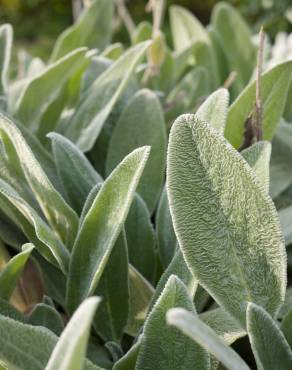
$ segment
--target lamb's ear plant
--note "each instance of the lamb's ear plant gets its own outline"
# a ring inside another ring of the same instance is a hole
[[[257,47],[252,38],[252,31],[242,17],[231,5],[220,3],[213,8],[210,25],[206,28],[189,10],[173,5],[169,10],[172,47],[163,31],[163,18],[169,16],[164,1],[157,1],[153,10],[153,22],[134,23],[123,1],[93,0],[85,3],[85,8],[77,22],[59,36],[47,63],[24,52],[20,55],[15,77],[11,75],[12,29],[10,25],[0,26],[0,369],[17,370],[132,370],[163,369],[167,370],[272,369],[291,370],[292,298],[290,283],[292,230],[292,132],[290,119],[292,62],[281,58],[256,62]],[[118,15],[131,32],[128,45],[110,41],[114,32],[113,21]]]

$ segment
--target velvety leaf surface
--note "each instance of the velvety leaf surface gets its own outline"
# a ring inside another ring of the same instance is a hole
[[[64,31],[57,40],[52,53],[51,61],[55,61],[66,54],[75,49],[84,46],[91,48],[104,49],[110,40],[111,34],[111,27],[113,11],[113,0],[94,0],[85,9],[76,22],[76,23]]]
[[[135,367],[140,348],[142,336],[139,336],[137,340],[126,354],[114,364],[113,370],[135,370]]]
[[[171,276],[168,281],[160,297],[154,306],[147,319],[145,324],[136,366],[136,370],[153,370],[153,368],[158,368],[162,370],[182,370],[180,369],[193,370],[197,369],[204,370],[210,368],[210,359],[207,353],[199,346],[193,343],[192,341],[177,330],[167,325],[166,320],[166,313],[170,308],[178,306],[183,307],[195,314],[195,310],[186,288],[182,282],[176,276]]]
[[[73,72],[81,66],[84,60],[87,49],[85,48],[81,48],[73,51],[58,61],[48,67],[39,74],[31,79],[26,85],[21,94],[14,109],[14,112],[17,118],[27,127],[28,127],[35,132],[38,130],[38,125],[44,113],[50,104],[55,98],[59,92],[62,86],[66,83]]]
[[[145,42],[132,47],[95,80],[79,104],[76,108],[76,112],[73,116],[71,121],[65,134],[71,141],[75,142],[80,149],[85,152],[90,150],[93,146],[105,122],[112,110],[119,97],[126,87],[138,64],[149,46],[149,42]]]
[[[252,36],[248,26],[243,18],[238,11],[229,4],[225,2],[221,2],[215,6],[212,13],[211,22],[219,38],[220,45],[223,50],[229,66],[229,72],[233,71],[237,72],[237,77],[233,85],[237,94],[240,92],[251,77],[255,65],[256,57],[255,47],[252,41]]]
[[[58,341],[51,355],[48,363],[45,370],[84,370],[86,349],[90,331],[91,323],[96,309],[100,301],[99,297],[90,297],[83,302],[74,314],[70,320]]]
[[[47,136],[52,139],[52,147],[59,176],[70,204],[76,212],[80,213],[87,197],[91,189],[98,183],[103,181],[100,175],[95,170],[82,152],[75,145],[62,135],[55,133],[51,133]]]
[[[144,147],[135,150],[130,154],[120,163],[103,184],[85,218],[81,225],[73,250],[70,265],[69,277],[67,289],[67,304],[70,311],[74,310],[82,300],[93,293],[105,267],[114,244],[120,232],[127,215],[136,189],[149,154],[149,147]]]
[[[128,262],[127,241],[124,230],[122,231],[115,244],[111,253],[108,261],[94,294],[100,296],[102,299],[94,319],[93,324],[97,332],[102,339],[106,341],[114,341],[119,343],[128,320],[129,304]]]
[[[283,333],[290,347],[291,350],[292,348],[292,310],[290,309],[289,311],[284,317],[281,324],[281,330]]]
[[[130,335],[134,337],[136,336],[143,325],[147,315],[151,299],[154,293],[154,289],[152,285],[131,265],[129,265],[129,291],[130,295],[129,302],[129,312],[127,325],[125,331]]]
[[[271,151],[271,143],[266,141],[262,141],[256,143],[250,147],[244,150],[240,153],[250,166],[255,173],[257,178],[264,188],[265,188],[268,194],[269,190],[269,174]]]
[[[4,95],[7,90],[8,80],[8,72],[11,55],[12,44],[13,32],[12,28],[10,24],[3,24],[0,28],[0,84],[0,105],[1,107],[5,106],[5,97]]]
[[[131,205],[125,224],[125,228],[129,254],[129,261],[150,283],[154,283],[155,279],[156,271],[156,238],[152,223],[150,214],[146,205],[142,198],[136,194]]]
[[[195,315],[183,308],[175,308],[168,311],[167,316],[167,320],[168,324],[174,326],[182,331],[186,335],[194,340],[212,354],[229,370],[250,370],[246,364],[233,349],[232,349],[207,325],[202,322],[199,317]]]
[[[245,327],[245,319],[246,301],[252,301],[261,304],[274,315],[283,301],[286,287],[286,255],[276,210],[271,200],[255,178],[255,175],[240,154],[214,129],[194,115],[184,115],[177,120],[171,130],[168,153],[167,186],[169,197],[170,208],[178,241],[188,266],[201,285],[212,295],[215,300]]]
[[[64,200],[58,191],[54,187],[46,175],[41,166],[36,159],[33,153],[16,126],[7,118],[2,115],[0,117],[0,134],[5,146],[5,150],[10,162],[16,166],[16,170],[22,171],[34,194],[43,212],[52,228],[58,233],[61,240],[70,248],[77,231],[78,219],[76,214]]]
[[[292,75],[292,62],[290,61],[278,65],[263,74],[261,80],[262,90],[261,88],[263,111],[263,140],[271,140],[284,109],[288,90]],[[243,143],[243,139],[246,120],[253,110],[255,102],[255,81],[252,81],[242,92],[234,102],[229,109],[225,131],[225,136],[227,139],[234,147],[239,148]]]
[[[174,255],[177,242],[173,227],[172,219],[170,214],[169,205],[166,186],[165,186],[161,195],[156,215],[156,227],[158,247],[158,251],[162,265],[165,269],[169,265]]]
[[[196,113],[197,117],[206,122],[223,134],[225,126],[228,112],[229,98],[229,93],[227,89],[221,88],[210,95],[203,103],[198,109]]]
[[[34,326],[42,326],[49,329],[54,333],[59,336],[64,328],[64,324],[61,316],[57,310],[50,306],[44,303],[40,303],[35,305],[33,309],[27,319],[27,323]]]
[[[259,370],[291,369],[292,364],[292,353],[288,344],[283,334],[276,323],[272,318],[264,309],[257,305],[249,303],[247,309],[247,329],[251,345],[256,361]]]
[[[140,146],[147,145],[151,146],[151,150],[149,158],[137,190],[144,200],[149,208],[151,214],[153,213],[163,186],[165,165],[166,149],[166,129],[162,110],[158,99],[152,91],[144,89],[135,94],[126,107],[117,123],[112,135],[109,146],[106,165],[107,174],[130,152]]]
[[[32,244],[25,244],[22,251],[12,258],[9,261],[4,267],[4,268],[0,270],[0,297],[3,299],[9,300],[16,286],[17,282],[30,255],[34,247]]]

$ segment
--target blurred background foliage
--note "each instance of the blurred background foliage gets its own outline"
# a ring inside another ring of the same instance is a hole
[[[74,13],[72,3],[78,4],[79,0],[0,0],[0,23],[11,23],[14,28],[16,48],[25,48],[32,54],[45,59],[49,56],[52,46],[56,38],[62,30],[69,26],[74,21]],[[241,13],[253,28],[256,33],[263,23],[266,30],[272,40],[279,31],[292,32],[292,0],[226,0],[240,10]],[[183,6],[192,11],[204,24],[208,24],[211,12],[213,7],[218,0],[168,0],[167,5],[175,4]],[[126,4],[136,24],[143,20],[150,19],[150,15],[145,10],[148,0],[128,0]],[[116,22],[115,27],[115,39],[120,41],[127,42],[127,34],[121,22]],[[168,34],[168,17],[166,17],[166,21],[164,26],[166,34]]]

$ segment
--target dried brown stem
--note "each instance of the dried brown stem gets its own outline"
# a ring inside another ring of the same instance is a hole
[[[125,1],[123,0],[117,0],[115,1],[116,5],[118,14],[120,18],[121,18],[125,25],[129,34],[131,36],[135,29],[135,24],[125,4]]]

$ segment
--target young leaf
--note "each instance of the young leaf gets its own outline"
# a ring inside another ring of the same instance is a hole
[[[193,276],[187,266],[185,262],[181,251],[178,249],[175,254],[172,260],[162,275],[157,285],[154,293],[151,300],[149,309],[152,309],[153,306],[159,298],[168,280],[171,275],[175,275],[183,282],[187,289],[190,297],[194,297],[198,284],[197,280]]]
[[[288,90],[292,75],[292,60],[278,65],[262,75],[261,82],[262,87],[261,90],[262,95],[263,117],[262,127],[263,129],[263,140],[271,140],[284,109]],[[255,100],[256,81],[252,81],[242,92],[234,102],[229,109],[225,131],[225,136],[230,143],[236,148],[240,148],[243,143],[245,124],[248,117],[254,108]]]
[[[281,330],[283,333],[290,347],[291,350],[292,348],[292,309],[289,310],[289,311],[284,317],[281,324]]]
[[[151,213],[153,213],[163,186],[166,154],[166,129],[162,110],[158,99],[154,93],[149,90],[143,89],[138,92],[130,101],[123,112],[113,132],[110,142],[107,156],[106,167],[107,174],[109,174],[115,167],[126,155],[139,146],[147,145],[151,146],[151,153],[147,164],[137,190],[146,203]]]
[[[3,24],[0,28],[0,84],[0,106],[3,107],[3,100],[5,99],[4,95],[7,91],[8,79],[8,71],[11,55],[12,44],[13,32],[12,28],[10,24]]]
[[[127,240],[123,229],[114,246],[100,280],[94,294],[100,296],[102,299],[94,319],[93,324],[97,332],[102,339],[106,341],[112,341],[119,343],[128,320],[129,304],[129,294],[128,273],[129,265],[128,261]]]
[[[194,344],[191,340],[175,329],[167,326],[165,317],[168,310],[173,307],[180,306],[185,308],[195,314],[195,310],[186,288],[182,282],[176,277],[172,275],[169,279],[159,299],[154,306],[145,323],[139,352],[136,366],[136,370],[152,370],[156,368],[163,370],[178,370],[191,368],[201,370],[206,370],[210,368],[210,359],[207,353],[198,345]]]
[[[164,268],[167,268],[172,259],[174,255],[177,243],[176,237],[174,232],[172,220],[169,208],[169,204],[168,199],[166,187],[165,186],[161,195],[156,215],[156,226],[158,246],[158,251],[161,262]]]
[[[29,316],[27,318],[27,323],[34,326],[42,326],[47,328],[57,335],[60,335],[64,328],[64,324],[61,316],[57,310],[52,307],[48,305],[43,303],[38,303],[40,304],[35,305]]]
[[[0,135],[5,146],[5,150],[11,164],[18,166],[17,169],[23,172],[43,212],[52,228],[58,233],[61,240],[70,248],[76,234],[78,225],[78,219],[76,213],[69,207],[60,194],[54,187],[48,178],[21,134],[18,128],[8,119],[4,116],[0,114]]]
[[[235,71],[238,75],[234,83],[236,93],[239,93],[250,79],[254,68],[256,57],[255,47],[252,41],[252,36],[248,26],[237,10],[235,10],[229,3],[220,2],[213,9],[211,22],[219,38],[221,47],[223,50],[229,66],[229,71]]]
[[[229,100],[229,93],[227,89],[221,88],[211,94],[203,103],[198,109],[196,113],[197,117],[206,122],[223,134],[226,122],[228,110]]]
[[[192,44],[196,41],[209,41],[207,32],[203,26],[195,16],[185,8],[178,6],[170,6],[170,21],[172,34],[174,45],[176,50],[183,50]]]
[[[257,305],[250,302],[247,307],[247,329],[251,345],[256,361],[259,370],[290,369],[292,366],[292,353],[288,344],[283,334],[276,323],[264,309]]]
[[[84,369],[86,349],[92,320],[97,307],[100,301],[99,297],[90,297],[83,302],[74,314],[63,332],[51,355],[45,370],[80,370]]]
[[[103,181],[100,175],[95,170],[82,152],[69,140],[60,134],[55,133],[51,133],[47,136],[52,139],[52,148],[59,176],[70,204],[75,211],[79,214],[91,189],[98,183]]]
[[[229,370],[250,370],[246,364],[233,349],[230,348],[210,327],[205,324],[197,317],[183,308],[174,308],[169,310],[166,317],[168,324],[174,326],[183,332],[183,333],[191,338],[212,354]]]
[[[125,223],[125,228],[129,253],[129,261],[150,283],[154,283],[156,271],[156,241],[155,234],[148,209],[142,198],[138,195],[136,193],[130,208],[128,216]]]
[[[132,346],[126,354],[114,364],[113,370],[135,370],[135,367],[140,348],[142,336],[140,335],[137,340]]]
[[[241,151],[241,154],[253,170],[255,173],[258,180],[266,191],[269,192],[269,170],[270,166],[271,148],[271,143],[266,141],[262,141],[256,143],[250,147]]]
[[[76,23],[64,31],[57,40],[52,53],[51,62],[55,61],[66,54],[77,48],[84,46],[91,48],[104,49],[107,45],[111,36],[111,29],[113,10],[113,0],[93,0],[80,16]]]
[[[194,115],[184,115],[175,121],[170,134],[167,173],[167,186],[171,213],[177,238],[188,266],[201,285],[213,296],[215,300],[245,327],[245,312],[247,301],[253,301],[263,305],[272,315],[276,313],[284,298],[286,286],[286,256],[277,213],[271,200],[255,178],[254,174],[247,163],[233,147],[214,129]]]
[[[85,55],[87,50],[86,48],[81,48],[75,50],[55,63],[49,66],[38,75],[32,78],[24,88],[14,108],[16,117],[27,127],[29,127],[32,131],[37,132],[39,123],[44,113],[50,104],[56,97],[61,89],[75,70],[79,68],[84,62]]]
[[[129,304],[129,312],[127,325],[125,332],[134,337],[139,333],[139,331],[143,325],[146,318],[150,302],[154,292],[154,287],[131,265],[129,265],[129,291],[130,295]]]
[[[76,142],[78,147],[85,152],[90,150],[93,146],[102,128],[104,123],[108,117],[117,101],[129,82],[131,77],[134,73],[135,69],[149,46],[149,42],[145,42],[131,48],[124,54],[103,73],[97,78],[88,90],[77,108],[75,113],[65,134],[71,141]]]
[[[143,147],[134,151],[125,158],[116,168],[103,184],[85,218],[81,225],[72,253],[67,290],[67,301],[68,309],[72,312],[84,298],[92,294],[95,290],[105,267],[114,244],[120,232],[127,215],[137,186],[149,154],[149,147]]]
[[[34,247],[32,244],[25,244],[22,249],[22,251],[12,258],[9,261],[1,271],[0,269],[0,297],[3,299],[9,300],[16,286],[17,282],[30,255]]]

